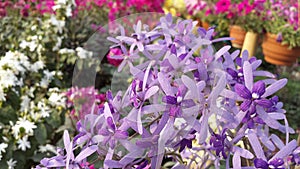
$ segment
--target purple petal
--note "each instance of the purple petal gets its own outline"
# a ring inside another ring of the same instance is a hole
[[[198,139],[198,143],[201,144],[203,144],[207,138],[208,130],[208,118],[209,118],[207,113],[206,112],[203,116],[202,120],[201,121],[201,126],[199,134],[200,138]]]
[[[294,151],[297,147],[297,141],[295,140],[293,140],[290,142],[284,147],[272,157],[269,161],[271,161],[277,158],[284,158],[286,157],[293,152],[293,149]]]
[[[265,108],[269,108],[273,106],[273,104],[270,100],[266,99],[258,99],[260,100],[255,100],[255,104],[256,103],[261,106]]]
[[[145,100],[150,98],[152,96],[158,92],[159,88],[158,86],[153,86],[147,90],[145,96],[144,100],[145,98]]]
[[[187,99],[189,100],[184,100],[181,102],[181,106],[186,107],[192,107],[196,105],[194,101],[191,99]]]
[[[221,92],[224,90],[227,83],[226,84],[227,80],[226,82],[226,77],[225,72],[224,74],[223,72],[219,74],[219,79],[216,85],[212,90],[208,98],[208,100],[212,101],[214,105],[215,104],[217,103],[215,103]]]
[[[138,111],[136,119],[136,123],[138,128],[138,132],[141,134],[143,134],[143,129],[141,117],[142,116],[141,107],[140,107]]]
[[[235,146],[233,148],[233,153],[234,151],[236,155],[237,154],[242,157],[249,159],[252,159],[254,156],[251,152],[245,149]]]
[[[264,152],[260,143],[255,133],[252,132],[248,134],[248,139],[251,145],[251,146],[255,153],[257,158],[260,158],[266,160],[266,158]]]
[[[116,128],[114,123],[112,117],[108,117],[107,119],[107,123],[110,128],[114,130],[116,129],[114,128]]]
[[[173,96],[164,96],[162,99],[163,102],[170,104],[177,104],[177,98]]]
[[[284,143],[282,141],[277,135],[273,134],[271,134],[270,138],[271,138],[275,145],[280,149],[282,149],[284,147]]]
[[[221,49],[217,51],[215,55],[215,59],[216,59],[220,58],[223,54],[224,56],[224,53],[228,52],[231,47],[231,46],[228,45],[221,48]]]
[[[159,72],[158,75],[158,80],[160,84],[161,88],[162,88],[166,95],[172,95],[174,94],[172,90],[172,88],[169,81],[168,80],[164,75],[163,73]]]
[[[65,160],[64,162],[63,157],[51,157],[53,158],[48,159],[50,158],[46,158],[42,159],[40,163],[44,166],[48,168],[57,167],[65,167]]]
[[[67,130],[65,130],[64,133],[63,138],[64,144],[66,151],[67,156],[66,161],[66,168],[70,167],[69,166],[70,159],[71,160],[75,159],[74,158],[73,149],[72,151],[73,147],[72,142],[70,140],[69,134]]]
[[[83,150],[81,150],[81,151],[75,159],[76,162],[79,162],[86,158],[95,152],[98,148],[98,147],[97,145],[93,145],[89,147],[88,147]]]
[[[285,86],[287,82],[287,79],[282,79],[280,80],[279,80],[267,87],[265,93],[261,96],[263,97],[267,97],[273,94]]]
[[[177,69],[179,66],[179,61],[176,55],[172,54],[170,54],[167,58],[169,62],[174,69]]]
[[[256,168],[266,169],[270,168],[269,167],[268,163],[264,160],[259,158],[257,158],[254,160],[254,164]]]
[[[257,112],[260,118],[263,119],[264,122],[270,127],[276,129],[280,129],[278,128],[282,125],[280,123],[269,116],[262,107],[258,106],[256,106],[257,108]]]
[[[263,76],[273,78],[277,77],[275,75],[267,71],[255,71],[254,73],[253,71],[253,76]]]
[[[185,86],[191,91],[194,91],[192,92],[191,93],[193,98],[198,98],[198,93],[196,83],[192,79],[185,75],[182,75],[181,79]]]
[[[244,100],[242,104],[240,105],[240,109],[245,112],[246,111],[249,109],[252,103],[252,101],[250,100]]]
[[[238,73],[234,70],[230,68],[227,68],[227,73],[231,75],[233,78],[238,77]]]
[[[104,162],[107,167],[112,168],[121,168],[124,166],[118,162],[120,161],[110,160],[105,160],[105,162]]]
[[[245,99],[252,99],[252,95],[250,91],[246,88],[247,87],[241,84],[237,83],[235,86],[235,90],[237,94],[241,97]]]
[[[238,153],[234,153],[232,161],[233,163],[234,168],[237,169],[241,169],[241,159]]]
[[[238,94],[230,90],[225,89],[221,92],[220,96],[221,95],[227,98],[233,99],[238,101],[242,101],[244,99],[242,98],[241,97],[237,95]]]
[[[235,38],[227,37],[222,37],[224,38],[213,39],[211,42],[213,43],[223,41],[229,41],[234,39]]]
[[[254,83],[252,91],[252,93],[255,93],[259,95],[260,96],[262,96],[265,92],[265,83],[262,81],[256,81],[258,82]]]
[[[251,64],[247,61],[245,61],[243,67],[243,71],[245,83],[246,89],[247,87],[250,91],[252,90],[253,82],[253,77],[252,68]]]
[[[158,141],[158,145],[156,161],[155,168],[160,168],[163,159],[165,147],[166,142],[170,139],[172,139],[171,136],[172,135],[174,130],[173,125],[174,127],[174,122],[172,120],[168,120],[167,124],[165,126],[161,132]]]
[[[144,51],[144,45],[140,42],[137,43],[137,44],[139,51],[142,51],[140,52]]]
[[[126,139],[128,136],[128,132],[127,131],[117,130],[116,131],[114,135],[115,138],[118,139]]]

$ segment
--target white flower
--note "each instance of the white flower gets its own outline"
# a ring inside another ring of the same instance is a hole
[[[44,64],[42,61],[38,61],[36,62],[32,65],[31,66],[31,71],[35,72],[39,72],[37,71],[41,69],[44,68],[45,65]]]
[[[21,149],[22,151],[26,151],[26,148],[29,148],[27,149],[31,148],[30,143],[28,140],[28,136],[24,136],[23,138],[18,140],[17,142],[19,145],[18,144],[18,149]]]
[[[5,153],[7,151],[5,150],[8,146],[9,145],[5,143],[1,143],[0,146],[0,155],[2,152]]]
[[[19,46],[23,49],[24,49],[28,46],[29,46],[28,42],[26,40],[22,40]]]
[[[17,161],[15,161],[11,158],[8,162],[7,160],[8,169],[14,169],[14,168],[16,165]]]
[[[51,80],[52,80],[54,75],[55,75],[55,71],[50,72],[49,70],[44,70],[43,73],[44,73],[44,77],[42,78],[40,82],[40,86],[44,88],[47,88]]]
[[[5,95],[6,97],[6,95],[3,90],[1,86],[0,87],[0,101],[6,101]]]
[[[37,106],[40,111],[41,115],[43,118],[48,117],[50,116],[49,112],[50,114],[50,108],[47,106],[46,105],[43,99],[42,101],[38,102],[38,105]]]
[[[13,72],[14,71],[7,69],[9,70],[1,70],[0,68],[0,86],[4,87],[5,88],[12,87],[10,86],[15,86],[17,84],[18,80],[18,79]]]
[[[67,1],[65,0],[57,0],[57,3],[60,4],[66,4]]]
[[[40,86],[44,88],[47,88],[49,84],[49,83],[48,79],[44,78],[40,81]]]
[[[29,104],[31,100],[27,95],[22,95],[24,96],[21,96],[22,101],[20,105],[21,108],[20,109],[21,112],[25,112],[29,111]]]
[[[72,49],[62,48],[64,49],[60,49],[58,53],[61,54],[73,54],[76,52]]]
[[[29,42],[24,40],[20,43],[20,47],[23,49],[27,48],[28,46],[31,52],[32,52],[36,49],[38,45],[35,40],[36,40],[35,36],[31,38],[33,39],[33,41],[29,41]]]
[[[13,133],[16,139],[17,138],[18,138],[19,133],[20,129],[20,128],[24,128],[25,129],[25,133],[28,135],[33,135],[33,128],[34,130],[37,126],[32,122],[31,122],[24,118],[19,118],[19,119],[13,127],[12,126]]]
[[[87,58],[91,58],[93,54],[92,52],[86,50],[81,47],[78,47],[76,48],[77,54],[79,57],[79,58],[83,59]]]
[[[72,10],[71,5],[68,5],[66,9],[66,15],[67,17],[71,17],[72,15]]]
[[[42,153],[49,152],[56,153],[56,149],[55,146],[48,144],[44,145],[46,146],[41,145],[39,146],[39,150],[38,151]]]
[[[59,33],[63,33],[62,32],[65,25],[65,21],[59,20],[58,21],[54,15],[52,15],[51,18],[51,24],[57,27]],[[59,6],[59,5],[55,5],[54,7],[53,5],[53,9],[55,6]]]
[[[52,93],[51,94],[48,100],[49,100],[51,105],[56,106],[60,106],[64,107],[65,106],[65,102],[66,98],[65,99],[64,94],[54,92]]]
[[[59,4],[52,6],[52,8],[55,12],[58,8],[59,9],[63,7]]]
[[[57,41],[55,45],[52,49],[54,51],[58,51],[60,49],[62,42],[62,38],[61,37],[57,37]]]

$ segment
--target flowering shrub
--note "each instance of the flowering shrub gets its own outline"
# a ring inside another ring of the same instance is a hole
[[[233,2],[229,5],[228,10],[223,11],[227,14],[227,18],[230,19],[232,26],[233,24],[238,25],[245,29],[247,31],[251,31],[259,33],[262,33],[263,29],[263,22],[262,20],[264,8],[264,4],[267,0],[256,0],[252,1],[246,0],[241,0],[243,1]]]
[[[30,13],[35,11],[30,9],[29,15],[25,17],[22,13],[18,13],[18,9],[15,5],[21,5],[7,2],[1,2],[2,4],[6,3],[7,10],[4,16],[0,20],[0,36],[1,40],[0,53],[0,131],[1,135],[0,142],[0,162],[1,168],[29,168],[33,166],[43,158],[55,154],[55,146],[61,139],[61,131],[72,126],[68,124],[66,105],[66,98],[63,93],[70,84],[71,80],[72,67],[77,57],[87,57],[87,53],[79,47],[84,45],[80,40],[88,37],[87,33],[81,30],[80,34],[73,29],[72,24],[74,20],[67,13],[69,4],[61,1],[55,3],[56,7],[55,14],[51,12],[46,12],[42,15]],[[16,10],[12,10],[8,5],[14,5]],[[32,17],[32,15],[40,15],[37,17]]]
[[[128,11],[137,12],[147,10],[162,11],[161,7],[162,1],[129,1],[87,0],[82,1],[60,0],[4,0],[0,2],[0,37],[1,41],[0,50],[0,133],[0,164],[1,168],[31,168],[44,157],[51,156],[55,153],[55,146],[61,142],[62,130],[67,129],[72,130],[74,127],[70,118],[76,120],[81,116],[75,112],[68,112],[68,108],[73,108],[72,101],[75,105],[78,97],[72,98],[67,97],[77,95],[72,92],[87,92],[93,89],[70,89],[71,95],[65,95],[65,93],[71,85],[73,68],[77,58],[82,59],[94,57],[92,52],[88,51],[85,43],[89,37],[98,27],[98,25],[105,23],[109,19],[127,14]],[[109,83],[113,66],[104,63],[97,75],[106,80],[96,86],[99,88],[105,87]],[[104,58],[104,53],[98,57]],[[113,64],[108,58],[109,63]]]
[[[266,20],[265,25],[266,30],[270,33],[276,34],[277,36],[277,41],[290,46],[288,47],[293,47],[300,46],[300,42],[299,35],[300,33],[298,13],[297,8],[298,10],[298,1],[291,1],[287,2],[283,1],[269,1],[269,2],[265,4],[267,10],[265,20]]]
[[[228,29],[229,27],[229,19],[227,18],[225,13],[219,11],[225,11],[228,6],[228,2],[229,2],[230,5],[230,1],[224,1],[208,0],[202,0],[198,1],[186,0],[186,6],[188,13],[196,17],[195,19],[198,19],[202,21],[206,22],[210,24],[210,26],[215,26],[216,31],[215,32],[215,37],[220,37],[227,36],[229,33]]]
[[[299,165],[299,148],[295,140],[289,140],[289,134],[295,132],[288,125],[284,110],[278,97],[272,95],[286,85],[287,79],[276,79],[274,75],[258,68],[262,62],[254,57],[249,57],[246,50],[239,58],[239,51],[229,52],[230,46],[225,46],[214,53],[213,43],[231,38],[212,39],[213,27],[206,31],[202,28],[193,31],[197,23],[187,20],[176,20],[170,15],[161,18],[159,23],[155,28],[151,29],[139,22],[134,26],[134,31],[130,36],[126,36],[122,30],[121,35],[108,39],[113,41],[114,47],[119,45],[123,54],[115,57],[124,57],[118,70],[129,68],[132,80],[125,93],[118,91],[114,97],[111,91],[106,92],[106,101],[102,108],[89,109],[84,112],[77,123],[77,134],[72,140],[66,130],[63,137],[64,147],[58,149],[56,155],[50,158],[43,158],[37,168],[160,168],[164,165],[170,165],[174,168],[190,168],[196,165],[200,168],[207,168],[212,165],[216,167],[237,168],[248,166],[252,168],[287,168],[292,165]],[[286,134],[284,142],[276,135],[271,133],[270,129],[277,130]],[[195,50],[200,48],[200,54],[195,54]]]

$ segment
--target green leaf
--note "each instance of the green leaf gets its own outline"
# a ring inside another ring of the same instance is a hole
[[[47,139],[47,131],[45,125],[42,123],[38,125],[36,130],[35,133],[35,138],[39,144],[45,144]]]
[[[10,122],[8,121],[16,121],[17,119],[17,115],[11,106],[11,105],[4,106],[3,104],[3,106],[0,110],[0,118],[2,123],[7,124]]]

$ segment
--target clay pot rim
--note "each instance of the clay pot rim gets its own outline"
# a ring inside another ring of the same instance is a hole
[[[268,38],[273,38],[276,42],[277,35],[276,34],[267,32],[267,34],[266,32],[264,36],[266,36]],[[286,44],[284,45],[278,42],[277,43],[284,47],[288,47],[287,48],[290,46]],[[295,47],[291,48],[291,50],[295,49],[300,50],[300,46]]]
[[[245,29],[244,29],[239,25],[229,25],[229,29],[235,28],[246,32]]]

